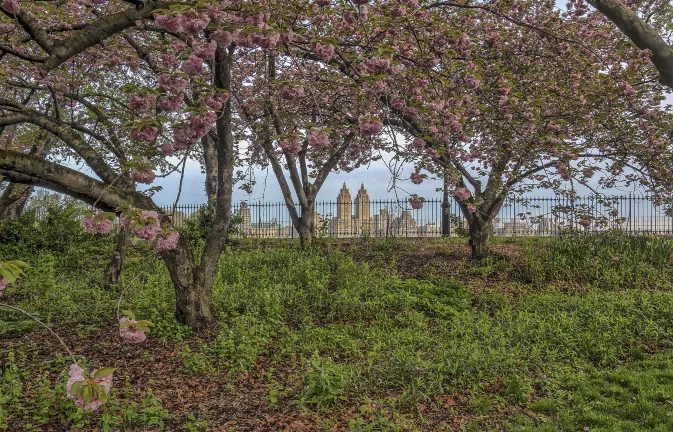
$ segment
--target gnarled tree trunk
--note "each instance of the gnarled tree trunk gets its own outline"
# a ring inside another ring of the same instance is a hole
[[[171,278],[176,296],[176,305],[175,316],[177,321],[195,329],[203,329],[213,324],[214,320],[211,307],[212,291],[212,278],[204,278],[202,273],[198,271],[199,267],[194,265],[194,258],[187,241],[183,241],[181,237],[178,246],[175,250],[164,252],[162,256]],[[205,271],[213,272],[212,268]]]
[[[122,225],[120,228],[117,238],[116,247],[114,252],[104,271],[104,282],[106,287],[109,287],[113,285],[118,285],[120,281],[126,249],[128,234],[127,229]]]
[[[28,199],[34,190],[31,186],[13,183],[9,183],[0,196],[0,221],[10,220],[20,215],[25,207]]]
[[[315,213],[314,204],[311,200],[306,206],[302,206],[301,215],[293,223],[298,233],[301,247],[308,247],[312,245],[315,234]]]
[[[472,257],[476,259],[482,259],[488,255],[488,245],[489,245],[491,221],[485,222],[476,217],[469,223],[469,232],[470,238],[469,242],[472,252]]]

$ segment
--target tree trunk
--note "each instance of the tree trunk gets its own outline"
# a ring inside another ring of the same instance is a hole
[[[33,191],[33,187],[21,184],[9,183],[0,196],[0,221],[10,220],[20,215],[23,211],[28,199]]]
[[[187,242],[181,237],[177,249],[161,253],[171,278],[176,296],[176,307],[175,316],[177,321],[196,330],[207,328],[215,322],[211,307],[212,291],[214,276],[217,272],[217,268],[205,268],[199,273],[194,265],[194,258]]]
[[[307,206],[302,206],[302,211],[301,215],[298,219],[295,227],[298,233],[301,247],[304,248],[309,247],[312,245],[315,234],[315,210],[312,202]]]
[[[482,259],[488,255],[488,245],[490,234],[490,222],[485,222],[475,219],[469,224],[469,230],[470,238],[469,243],[472,250],[472,257],[475,259]]]
[[[122,226],[120,226],[120,230],[117,239],[116,249],[105,269],[104,274],[105,286],[109,288],[113,285],[118,285],[120,281],[126,249],[128,231]]]

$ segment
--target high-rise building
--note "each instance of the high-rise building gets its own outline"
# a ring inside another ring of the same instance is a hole
[[[365,188],[363,182],[355,200],[355,219],[357,227],[362,234],[370,234],[372,229],[372,223],[370,201],[369,195]]]

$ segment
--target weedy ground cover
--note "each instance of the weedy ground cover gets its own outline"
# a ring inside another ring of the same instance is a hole
[[[33,218],[30,230],[18,231],[13,225],[0,227],[0,258],[21,258],[32,264],[27,279],[7,291],[8,301],[34,312],[63,335],[85,362],[117,361],[117,382],[109,402],[97,413],[85,414],[65,399],[66,358],[44,333],[13,312],[0,311],[0,428],[11,430],[205,430],[210,427],[228,430],[294,430],[304,426],[310,430],[442,430],[583,431],[671,430],[670,410],[673,369],[673,298],[671,287],[671,240],[651,237],[592,236],[538,240],[495,241],[493,257],[472,263],[465,242],[433,240],[358,240],[348,243],[325,240],[307,251],[288,243],[240,241],[229,246],[223,257],[213,299],[220,326],[200,335],[177,323],[172,315],[174,298],[168,274],[143,247],[131,246],[125,269],[126,280],[143,271],[126,296],[122,306],[155,323],[148,343],[130,346],[119,343],[113,318],[120,287],[104,288],[102,282],[103,255],[114,245],[114,237],[80,237],[68,208],[52,210],[51,219]]]

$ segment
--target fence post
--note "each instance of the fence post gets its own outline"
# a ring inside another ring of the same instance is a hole
[[[449,215],[450,207],[448,195],[448,190],[445,182],[443,193],[443,200],[441,206],[442,212],[441,227],[441,231],[442,237],[450,237],[451,233],[450,232],[450,220]]]

